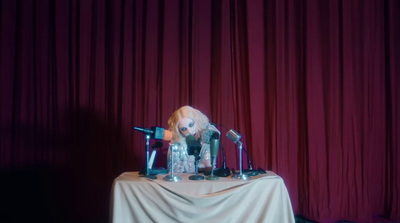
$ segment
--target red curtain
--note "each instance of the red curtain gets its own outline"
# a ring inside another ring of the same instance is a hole
[[[56,0],[2,0],[0,4],[0,168],[5,179],[26,183],[23,179],[39,172],[41,181],[34,187],[50,198],[41,203],[54,214],[32,212],[36,217],[75,219],[107,218],[111,183],[122,172],[142,169],[145,161],[144,136],[131,127],[167,126],[168,117],[180,106],[191,105],[204,112],[224,133],[232,128],[238,131],[255,167],[274,171],[283,178],[288,188],[295,214],[320,222],[333,222],[339,220],[370,222],[381,216],[399,221],[400,217],[400,116],[400,2],[393,0],[265,0],[240,1],[236,0]],[[238,155],[234,144],[223,136],[227,165],[238,169]],[[23,188],[7,183],[14,193]]]

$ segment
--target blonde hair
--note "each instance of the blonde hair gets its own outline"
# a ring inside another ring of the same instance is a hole
[[[209,119],[203,113],[196,109],[190,106],[183,106],[174,112],[171,116],[168,121],[169,129],[173,134],[172,141],[175,142],[181,142],[184,137],[181,133],[178,126],[180,121],[184,118],[189,118],[193,120],[194,120],[197,125],[197,131],[201,133],[207,129],[209,125]]]

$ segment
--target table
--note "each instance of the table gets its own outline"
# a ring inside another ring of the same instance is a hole
[[[249,181],[245,181],[228,177],[213,181],[206,180],[194,181],[187,179],[191,174],[178,174],[183,180],[179,182],[171,182],[162,180],[165,175],[158,175],[156,180],[152,180],[145,177],[139,176],[138,172],[126,172],[117,177],[112,185],[110,211],[110,219],[112,223],[155,222],[199,222],[203,223],[220,222],[267,222],[276,223],[295,222],[293,211],[287,189],[282,178],[270,170],[265,174],[253,176]]]

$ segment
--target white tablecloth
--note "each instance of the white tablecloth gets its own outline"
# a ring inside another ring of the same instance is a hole
[[[163,180],[164,175],[158,175],[156,180],[152,180],[145,177],[139,176],[137,172],[125,172],[115,179],[112,187],[110,215],[111,222],[116,223],[125,223],[138,222],[142,223],[153,222],[199,222],[203,223],[220,222],[267,222],[276,223],[295,222],[292,208],[289,196],[285,185],[281,177],[268,170],[267,174],[252,176],[250,181],[245,181],[228,177],[215,181],[204,180],[200,181],[192,181],[187,178],[192,174],[176,174],[182,177],[182,181],[178,182],[169,182]]]

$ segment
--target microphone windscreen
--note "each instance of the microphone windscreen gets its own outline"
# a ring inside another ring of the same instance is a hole
[[[192,135],[188,135],[186,138],[187,143],[191,142],[196,140],[194,136]]]
[[[238,132],[233,129],[229,130],[227,133],[227,137],[232,141],[235,143],[237,143],[239,140],[240,142],[241,136]]]
[[[152,138],[157,139],[163,139],[164,133],[164,128],[158,127],[153,127],[151,128],[154,133],[152,136]]]
[[[167,141],[171,141],[172,139],[172,132],[168,130],[164,130],[163,140]]]
[[[195,139],[195,137],[191,135],[189,135],[186,137],[186,141],[188,149],[188,154],[191,155],[195,155],[193,156],[198,157],[201,149],[201,143]]]
[[[163,144],[161,141],[156,141],[152,146],[153,150],[154,149],[158,148],[156,149],[161,148],[162,148]]]

